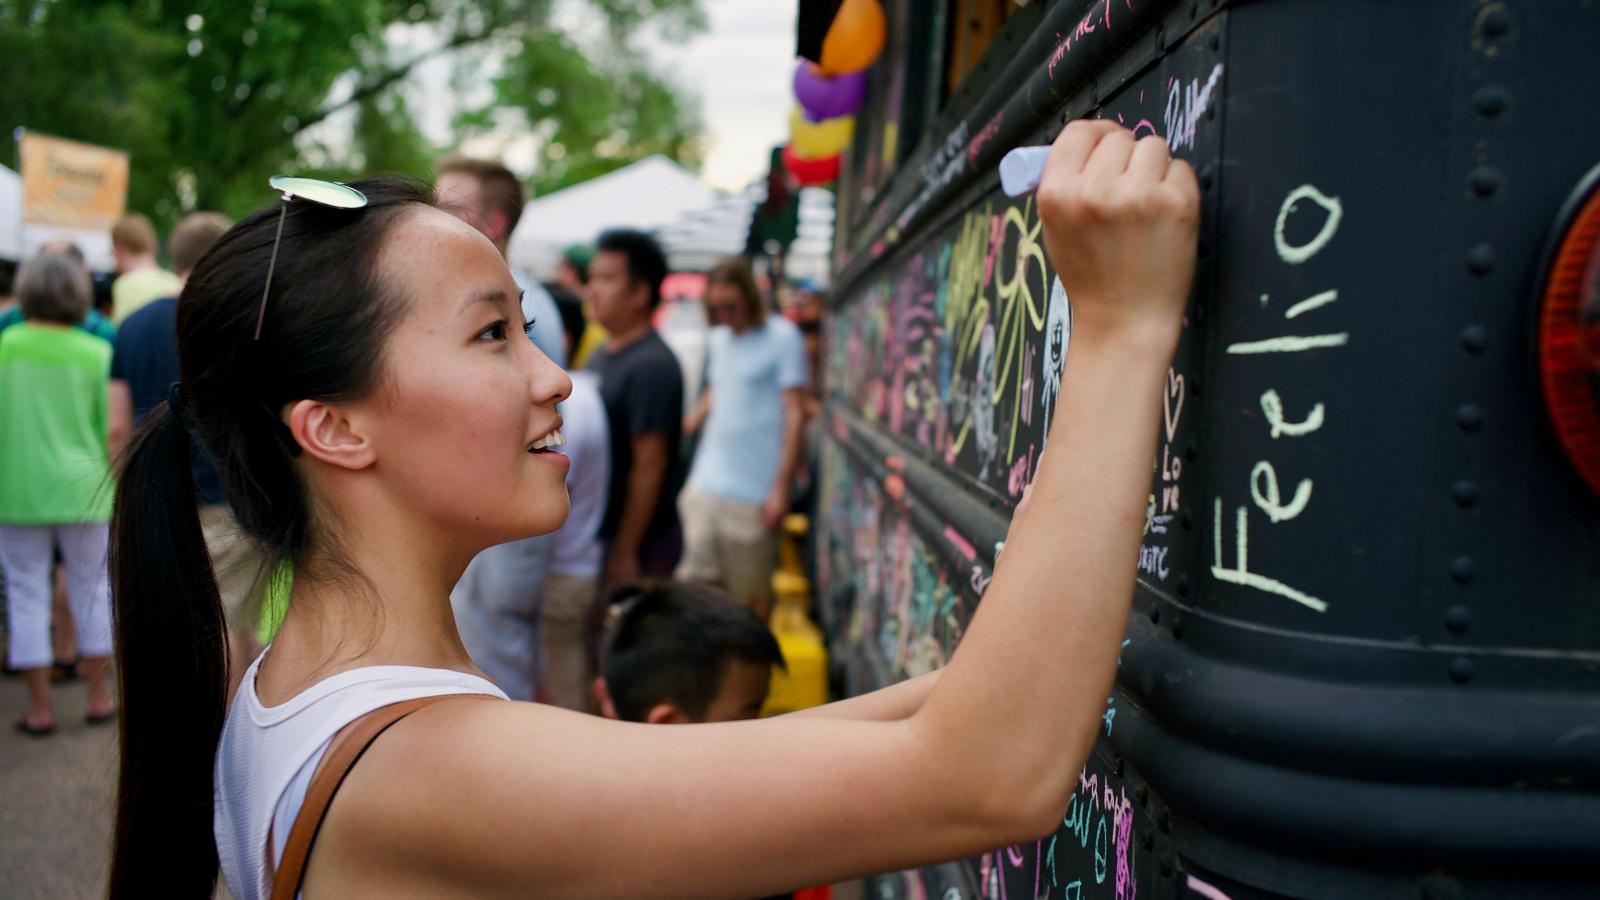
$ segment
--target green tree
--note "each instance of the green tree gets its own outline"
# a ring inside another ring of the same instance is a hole
[[[630,52],[621,63],[590,59],[550,16],[557,0],[198,0],[186,5],[156,0],[6,0],[0,14],[0,129],[22,127],[128,150],[132,161],[129,205],[168,223],[191,208],[213,208],[237,215],[266,203],[265,178],[282,170],[344,178],[365,171],[402,171],[424,176],[440,152],[417,127],[403,87],[419,65],[438,56],[452,60],[466,81],[488,82],[495,94],[457,117],[462,137],[507,124],[545,138],[535,188],[548,190],[658,152],[695,165],[699,124],[689,103]],[[680,35],[704,28],[697,0],[585,0],[617,48],[648,21]],[[332,116],[355,113],[350,139],[314,144],[306,132]]]

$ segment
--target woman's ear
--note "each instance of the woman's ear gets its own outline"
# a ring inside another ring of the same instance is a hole
[[[302,400],[292,403],[288,413],[288,426],[294,438],[306,454],[328,464],[353,471],[367,468],[375,462],[375,448],[345,408],[313,400]]]

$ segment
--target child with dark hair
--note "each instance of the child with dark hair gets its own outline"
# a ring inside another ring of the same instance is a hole
[[[768,691],[772,666],[785,666],[779,644],[760,618],[724,591],[702,584],[669,582],[629,596],[617,620],[608,633],[601,676],[595,682],[596,699],[605,717],[654,724],[737,721],[756,718]]]

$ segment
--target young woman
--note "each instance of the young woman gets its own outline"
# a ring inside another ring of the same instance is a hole
[[[556,529],[567,512],[563,457],[540,447],[556,432],[568,378],[521,337],[516,284],[489,242],[402,183],[361,181],[369,206],[347,211],[290,202],[258,340],[253,339],[280,215],[276,208],[241,221],[194,270],[178,311],[181,387],[134,441],[114,516],[114,557],[123,747],[112,895],[208,896],[221,863],[236,900],[262,898],[317,761],[333,735],[365,712],[408,697],[495,692],[462,649],[447,594],[473,555],[488,545]],[[1187,165],[1169,160],[1166,144],[1100,121],[1071,124],[1056,141],[1038,199],[1050,258],[1074,299],[1074,334],[1049,447],[989,589],[956,655],[942,672],[848,701],[773,720],[654,729],[532,704],[452,697],[408,715],[380,736],[344,779],[321,827],[302,882],[305,897],[745,897],[964,856],[1043,835],[1056,824],[1096,730],[1127,616],[1165,368],[1176,344],[1193,268],[1199,190]],[[249,669],[225,722],[224,626],[187,479],[190,440],[211,448],[241,525],[296,567],[291,606],[274,643]]]

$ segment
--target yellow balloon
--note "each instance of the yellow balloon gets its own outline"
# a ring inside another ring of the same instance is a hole
[[[809,160],[825,158],[839,154],[850,142],[853,136],[854,116],[844,116],[813,122],[807,119],[798,104],[791,112],[791,144],[795,156],[800,159]]]
[[[886,24],[884,12],[878,0],[844,0],[824,37],[819,68],[830,77],[862,70],[871,65],[881,52],[884,44]]]

